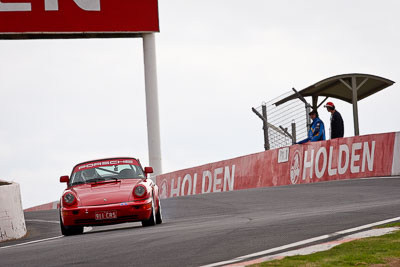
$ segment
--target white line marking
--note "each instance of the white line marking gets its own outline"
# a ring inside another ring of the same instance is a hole
[[[48,223],[52,223],[59,224],[59,221],[50,221],[44,220],[34,219],[30,219],[28,220],[24,220],[27,222],[39,222]]]
[[[38,243],[47,241],[52,240],[58,239],[64,236],[57,236],[55,237],[44,239],[38,240],[22,243],[14,245],[7,246],[1,247],[0,248],[1,249],[5,249],[10,248],[17,247],[25,245]]]
[[[231,260],[224,261],[202,266],[200,267],[213,267],[225,265],[234,263],[246,260],[250,258],[256,257],[260,257],[271,253],[290,248],[311,243],[322,240],[327,239],[332,237],[349,233],[354,232],[365,229],[380,225],[386,224],[392,222],[399,221],[400,217],[394,218],[369,224],[349,229],[337,232],[330,234],[312,238],[301,241],[270,249],[251,254],[238,257]]]
[[[393,222],[398,221],[400,220],[400,217],[395,217],[397,218],[394,218],[386,220],[373,223],[357,227],[341,231],[337,232],[337,235],[347,234],[348,233],[355,232],[361,230],[362,230],[373,227],[380,225],[381,225]]]
[[[0,247],[0,249],[4,249],[16,247],[33,244],[39,243],[52,240],[58,239],[64,236],[57,236],[55,237],[49,238],[37,240],[32,241],[18,244],[8,246]],[[29,221],[34,221],[52,223],[58,223],[59,225],[59,222],[53,221],[35,220],[26,220]],[[91,227],[84,227],[84,233],[92,231],[94,229]]]

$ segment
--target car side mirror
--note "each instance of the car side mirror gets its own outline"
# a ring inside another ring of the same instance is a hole
[[[145,167],[144,169],[145,175],[147,178],[147,174],[155,172],[154,171],[152,167]]]
[[[69,183],[69,176],[61,176],[60,179],[60,183]]]

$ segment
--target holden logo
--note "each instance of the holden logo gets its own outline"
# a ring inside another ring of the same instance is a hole
[[[297,150],[294,154],[291,160],[290,169],[290,177],[292,184],[296,184],[298,182],[300,174],[300,170],[301,154],[299,150]]]
[[[162,182],[161,187],[160,197],[163,198],[167,198],[168,196],[168,184],[166,179],[165,178]]]
[[[108,199],[104,198],[104,202],[108,201],[106,200]]]

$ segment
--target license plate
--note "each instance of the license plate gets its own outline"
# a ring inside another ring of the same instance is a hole
[[[101,212],[96,212],[95,215],[95,220],[103,220],[116,219],[117,217],[117,211],[99,211]]]

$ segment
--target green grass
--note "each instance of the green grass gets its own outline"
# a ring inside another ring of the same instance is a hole
[[[291,267],[295,266],[310,267],[325,266],[323,267],[338,266],[400,266],[400,231],[397,232],[377,237],[372,237],[358,240],[342,244],[326,251],[318,252],[313,254],[301,256],[295,256],[287,257],[281,260],[270,261],[260,264],[252,265],[253,267],[270,266],[286,266]],[[379,227],[379,228],[400,226],[400,223],[394,223]]]
[[[392,223],[379,226],[378,226],[374,228],[379,228],[377,229],[381,228],[396,227],[400,227],[400,222],[394,222],[396,223]]]

